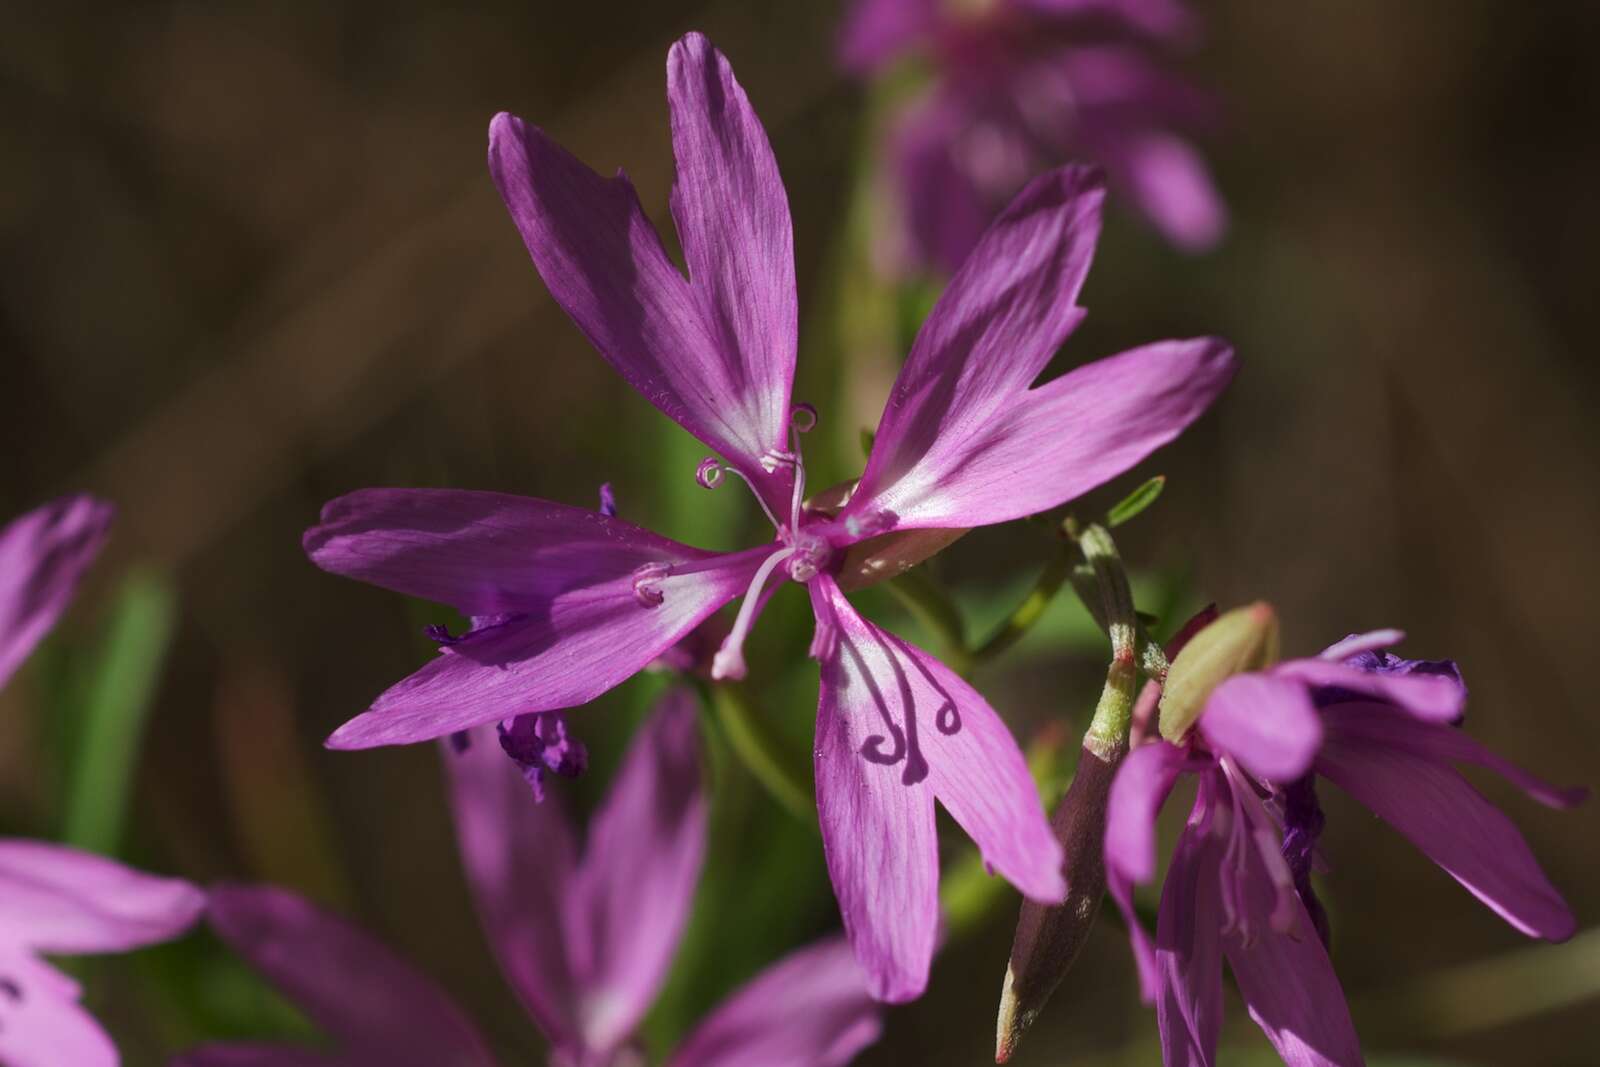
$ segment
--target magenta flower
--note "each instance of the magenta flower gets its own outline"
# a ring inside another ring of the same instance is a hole
[[[1361,1064],[1362,1056],[1343,994],[1326,952],[1327,926],[1308,882],[1323,818],[1315,799],[1314,774],[1329,778],[1394,826],[1485,903],[1525,933],[1560,941],[1575,931],[1574,919],[1513,825],[1454,769],[1460,762],[1491,768],[1546,804],[1563,808],[1580,800],[1584,791],[1555,789],[1483,749],[1458,729],[1466,691],[1453,664],[1401,660],[1377,651],[1402,639],[1399,631],[1380,631],[1340,641],[1316,658],[1286,661],[1262,672],[1233,675],[1215,687],[1180,746],[1159,739],[1129,753],[1112,788],[1106,843],[1109,888],[1128,921],[1144,995],[1156,1002],[1166,1064],[1214,1065],[1221,1018],[1221,961],[1225,957],[1252,1015],[1286,1063],[1299,1067]],[[1182,773],[1195,774],[1199,790],[1164,883],[1153,945],[1132,911],[1131,887],[1155,876],[1155,816]]]
[[[108,503],[82,494],[62,497],[25,514],[0,529],[0,686],[4,685],[62,614],[77,584],[102,547],[113,513]]]
[[[836,515],[807,510],[800,438],[816,411],[792,405],[797,313],[789,207],[766,136],[725,59],[702,37],[690,34],[672,48],[667,71],[678,172],[671,203],[690,277],[672,265],[625,177],[602,179],[533,127],[503,114],[490,127],[490,168],[545,284],[600,351],[645,397],[727,459],[706,459],[695,477],[708,488],[730,472],[748,485],[775,528],[775,541],[740,553],[713,553],[682,545],[603,513],[495,493],[372,489],[333,500],[304,540],[313,562],[328,570],[452,606],[482,623],[331,736],[332,748],[416,742],[525,713],[582,705],[641,670],[741,592],[744,601],[712,664],[719,679],[744,675],[743,643],[775,584],[787,578],[807,586],[818,623],[810,651],[822,664],[815,769],[823,844],[847,931],[879,997],[902,1001],[923,990],[938,922],[935,797],[977,843],[989,864],[1034,900],[1061,899],[1060,857],[1017,744],[987,702],[937,660],[860,617],[833,576],[849,548],[892,531],[980,526],[1019,518],[1062,503],[1129,468],[1200,415],[1233,374],[1232,350],[1216,339],[1161,342],[1083,367],[1036,388],[1030,386],[1085,312],[1075,304],[1098,234],[1102,186],[1089,168],[1064,168],[1036,179],[991,228],[928,319],[888,400],[863,478]]]
[[[120,1059],[108,1036],[79,1004],[79,984],[46,963],[40,956],[120,952],[172,939],[194,924],[204,903],[199,891],[180,880],[152,877],[95,855],[60,846],[16,839],[0,839],[0,1061],[10,1067],[115,1067]],[[17,518],[0,531],[0,686],[6,682],[62,614],[81,576],[102,548],[112,515],[111,505],[84,494],[60,498]]]
[[[81,1007],[79,984],[41,959],[45,955],[77,955],[122,952],[169,940],[187,930],[198,918],[204,903],[200,892],[185,882],[143,874],[102,857],[61,846],[16,839],[0,839],[0,1062],[10,1067],[113,1067],[120,1062],[117,1050],[98,1022]]]
[[[693,697],[674,688],[639,733],[581,848],[554,795],[535,805],[515,768],[497,754],[492,728],[478,728],[466,749],[446,748],[463,862],[487,934],[508,982],[551,1044],[554,1067],[621,1067],[644,1062],[631,1037],[661,986],[687,917],[703,856],[708,812],[701,787]],[[330,1062],[355,1067],[487,1067],[496,1061],[470,1021],[436,986],[374,940],[284,890],[226,886],[211,893],[210,921],[222,937],[286,992],[341,1043],[340,1058],[330,1061],[297,1048],[234,1044],[203,1047],[182,1058],[180,1067],[291,1067]],[[706,1017],[666,1062],[673,1067],[839,1067],[878,1037],[880,1010],[866,993],[865,980],[842,937],[797,950],[757,976]]]
[[[914,0],[858,0],[841,38],[841,62],[859,75],[877,74],[909,55],[925,60],[932,79],[920,93],[897,108],[888,139],[887,188],[902,223],[891,244],[890,267],[932,267],[949,274],[961,265],[990,221],[1032,176],[1070,159],[1104,166],[1115,189],[1176,247],[1199,252],[1215,244],[1226,228],[1227,213],[1201,156],[1180,130],[1211,124],[1212,103],[1170,69],[1143,41],[1181,39],[1193,28],[1188,10],[1175,0],[996,0],[970,4]]]

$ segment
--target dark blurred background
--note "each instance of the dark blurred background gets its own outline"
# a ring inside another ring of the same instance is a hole
[[[622,384],[547,297],[482,163],[487,119],[504,108],[538,122],[600,171],[625,166],[660,221],[672,176],[662,66],[671,40],[700,28],[729,55],[771,135],[793,208],[804,330],[799,397],[839,397],[854,358],[824,326],[865,122],[864,94],[835,71],[831,3],[380,5],[12,5],[0,46],[0,517],[78,487],[109,496],[121,509],[111,546],[46,654],[0,697],[0,830],[56,837],[72,797],[74,675],[105,643],[132,580],[171,592],[174,626],[142,736],[119,745],[132,774],[121,828],[101,842],[141,865],[197,879],[279,880],[350,913],[451,988],[515,1061],[536,1056],[539,1039],[497,977],[468,904],[429,747],[329,754],[320,739],[427,656],[418,607],[312,569],[298,544],[325,499],[370,484],[453,485],[591,503],[599,482],[613,481],[626,517],[720,548],[755,529],[746,496],[692,486],[697,447]],[[1600,730],[1590,702],[1597,567],[1595,248],[1600,247],[1600,102],[1591,77],[1600,6],[1452,0],[1291,5],[1231,0],[1202,6],[1207,42],[1185,65],[1223,98],[1228,124],[1206,147],[1235,223],[1218,252],[1188,259],[1113,207],[1068,359],[1081,362],[1157,338],[1217,332],[1236,343],[1244,370],[1225,400],[1184,438],[1084,506],[1102,506],[1149,474],[1168,474],[1168,493],[1122,537],[1124,555],[1194,603],[1268,598],[1281,609],[1287,653],[1306,654],[1356,629],[1402,626],[1409,655],[1458,658],[1471,688],[1470,729],[1487,745],[1561,783],[1597,784]],[[1331,794],[1325,887],[1335,927],[1335,957],[1369,1050],[1477,1064],[1593,1064],[1600,947],[1593,936],[1542,956],[1393,833]],[[648,1031],[656,1048],[769,958],[837,923],[814,836],[774,807],[722,754],[712,864],[681,965]],[[95,963],[96,1005],[138,1065],[199,1036],[300,1026],[204,936],[138,960]],[[985,924],[942,956],[925,999],[893,1013],[869,1064],[986,1063],[1016,903],[1008,893]],[[1153,1062],[1154,1015],[1139,1005],[1122,931],[1106,922],[1017,1059],[1020,1064]],[[1094,646],[1037,640],[979,678],[1023,740],[1061,716],[1081,727],[1104,662]],[[1600,907],[1596,806],[1555,814],[1488,778],[1482,788],[1510,811],[1587,928]],[[989,604],[1045,560],[1050,547],[1025,529],[974,533],[937,564],[964,599]],[[598,762],[582,794],[596,794],[645,698],[643,682],[575,716]],[[766,695],[803,755],[814,709],[808,666]],[[866,403],[833,404],[841,442],[875,416],[881,382]],[[1229,1020],[1240,1063],[1266,1048],[1232,999]],[[800,618],[799,596],[773,609]]]

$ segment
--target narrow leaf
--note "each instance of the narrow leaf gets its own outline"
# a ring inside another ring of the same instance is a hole
[[[88,666],[86,692],[76,735],[64,813],[63,838],[67,843],[96,852],[115,854],[119,844],[145,723],[170,645],[176,613],[176,594],[168,578],[152,571],[135,571],[125,580],[117,596],[107,634]]]
[[[1163,491],[1166,479],[1164,475],[1157,475],[1142,484],[1108,511],[1105,526],[1113,528],[1123,524],[1135,517],[1156,501]]]

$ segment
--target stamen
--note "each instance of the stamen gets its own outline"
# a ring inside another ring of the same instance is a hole
[[[1270,817],[1248,776],[1229,759],[1224,757],[1220,762],[1229,784],[1247,841],[1245,848],[1252,846],[1263,865],[1274,892],[1274,906],[1268,920],[1271,930],[1292,936],[1298,923],[1298,913],[1294,906],[1297,899],[1293,876],[1280,850],[1279,829]],[[1238,875],[1242,880],[1249,876],[1246,849],[1241,848],[1238,858]],[[1247,929],[1245,935],[1247,942],[1250,936]]]
[[[790,424],[792,428],[802,434],[810,432],[815,426],[818,420],[818,411],[812,404],[802,402],[793,407],[790,417]]]
[[[794,548],[786,547],[774,553],[764,561],[753,576],[731,630],[714,656],[711,673],[713,680],[740,679],[745,676],[747,669],[742,653],[742,645],[754,621],[762,589],[775,568],[795,552]]]
[[[790,540],[795,552],[788,563],[788,573],[793,580],[803,584],[809,582],[827,565],[833,554],[832,546],[825,538],[809,532],[794,532]]]
[[[768,473],[775,473],[778,468],[792,465],[797,461],[794,453],[779,449],[768,449],[759,459],[760,466]]]
[[[721,483],[724,468],[714,456],[707,456],[698,465],[695,476],[697,483],[703,488],[712,489]]]
[[[1318,655],[1320,659],[1338,662],[1363,652],[1373,652],[1399,644],[1404,638],[1404,632],[1396,629],[1383,629],[1351,635],[1331,646]]]
[[[657,561],[641,565],[633,571],[633,594],[642,607],[657,607],[664,601],[664,594],[658,583],[672,573],[672,564]]]
[[[805,486],[805,470],[800,443],[800,434],[808,431],[815,423],[815,411],[811,408],[811,419],[804,430],[798,423],[792,424],[790,435],[793,452],[792,464],[794,468],[793,485],[791,504],[791,531],[797,532],[800,527],[800,518]],[[801,407],[794,410],[799,414]]]
[[[779,522],[757,489],[741,471],[734,467],[721,464],[716,458],[707,456],[698,466],[695,477],[698,484],[710,490],[720,484],[724,473],[731,473],[745,482],[775,530],[782,531],[784,525]],[[763,456],[762,465],[766,468],[766,460]]]

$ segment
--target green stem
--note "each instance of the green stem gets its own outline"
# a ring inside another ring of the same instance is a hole
[[[1084,748],[1108,763],[1115,763],[1127,746],[1138,673],[1130,661],[1118,658],[1109,665],[1105,683],[1092,720],[1083,740]]]
[[[815,828],[815,800],[810,782],[791,765],[782,746],[771,731],[743,685],[719,683],[709,687],[708,699],[717,721],[736,756],[781,807],[804,823]]]
[[[1100,600],[1100,612],[1096,617],[1102,620],[1112,643],[1114,658],[1131,663],[1135,659],[1138,626],[1130,585],[1115,545],[1106,529],[1098,524],[1090,524],[1077,535],[1078,545],[1093,573]]]
[[[1071,569],[1071,562],[1067,553],[1063,552],[1048,563],[1020,604],[973,652],[971,658],[975,664],[985,663],[996,658],[1020,641],[1043,616],[1066,580]]]

